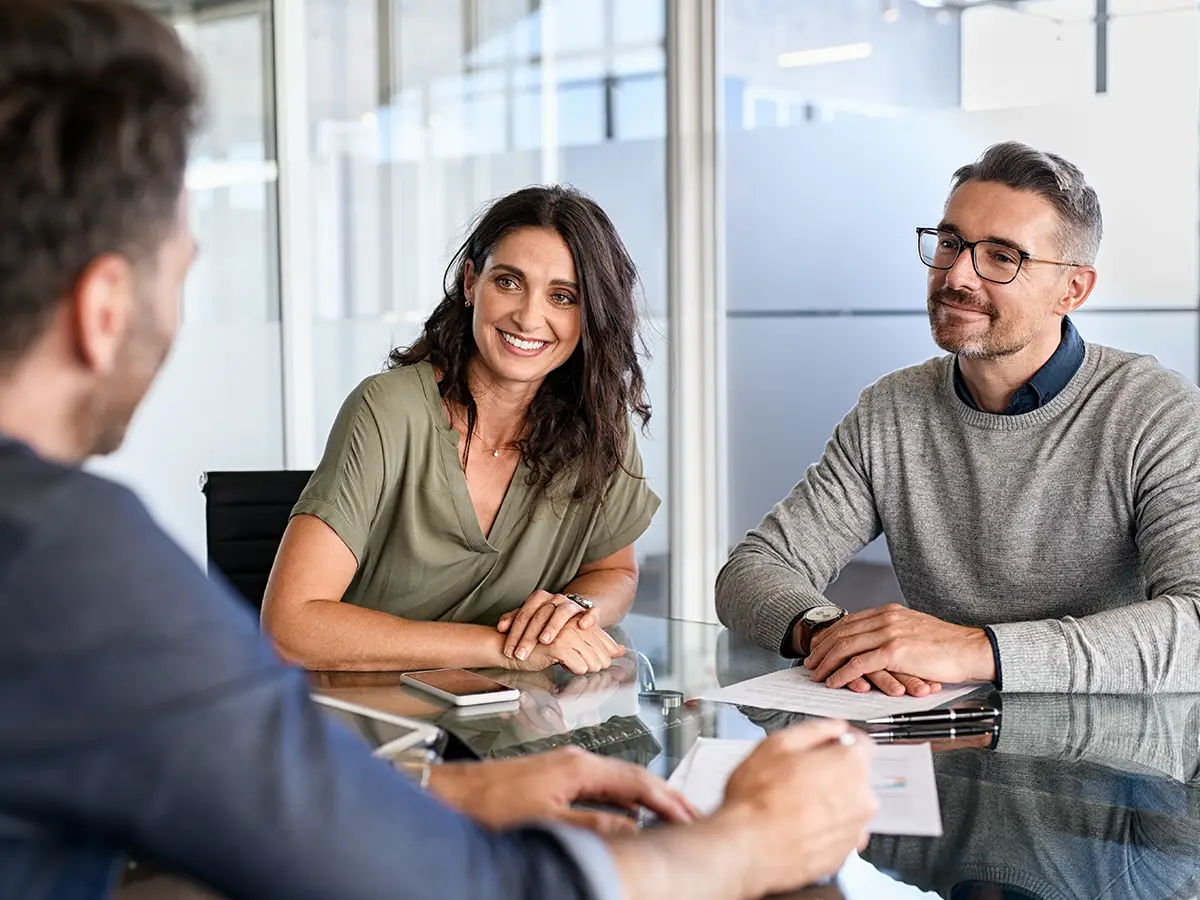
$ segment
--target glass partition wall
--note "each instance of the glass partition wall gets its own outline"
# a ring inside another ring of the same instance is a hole
[[[90,464],[97,470],[131,485],[161,523],[201,564],[205,558],[204,505],[198,482],[203,471],[229,469],[276,469],[284,467],[282,363],[278,250],[277,181],[273,68],[272,7],[270,0],[156,0],[146,4],[172,22],[198,58],[209,90],[206,116],[187,175],[190,221],[201,250],[184,290],[180,333],[171,356],[134,421],[125,444],[117,454]]]

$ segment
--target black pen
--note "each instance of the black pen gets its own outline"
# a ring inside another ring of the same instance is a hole
[[[941,729],[913,730],[902,730],[868,733],[872,740],[877,742],[888,743],[900,741],[927,741],[945,739],[952,739],[995,734],[998,728],[994,725],[966,726]]]
[[[872,725],[895,724],[916,724],[979,721],[998,718],[1001,714],[999,709],[983,706],[958,707],[960,708],[941,709],[879,717],[865,720],[865,724]]]

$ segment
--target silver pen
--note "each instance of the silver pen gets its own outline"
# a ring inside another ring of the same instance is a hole
[[[1002,712],[997,708],[985,706],[967,706],[957,708],[939,709],[903,714],[884,716],[865,720],[866,725],[912,724],[923,724],[980,721],[999,718]]]

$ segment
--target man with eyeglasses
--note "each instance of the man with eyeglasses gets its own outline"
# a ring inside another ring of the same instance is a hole
[[[821,459],[734,552],[717,580],[717,608],[723,622],[764,646],[803,661],[814,680],[835,688],[925,696],[945,682],[992,681],[1007,691],[1125,693],[1200,691],[1200,389],[1152,358],[1085,342],[1067,316],[1085,302],[1096,284],[1095,260],[1103,228],[1099,200],[1077,167],[1055,155],[1007,141],[956,172],[941,224],[917,230],[919,257],[929,268],[927,305],[934,341],[949,354],[887,375],[863,392],[857,405],[837,427]],[[893,604],[848,615],[821,592],[856,552],[883,532],[907,606]]]

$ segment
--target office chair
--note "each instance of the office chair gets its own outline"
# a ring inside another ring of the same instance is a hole
[[[206,531],[209,574],[219,570],[240,594],[256,609],[260,609],[270,571],[292,509],[311,476],[311,471],[275,471],[209,472],[202,476],[200,486],[206,497]]]

